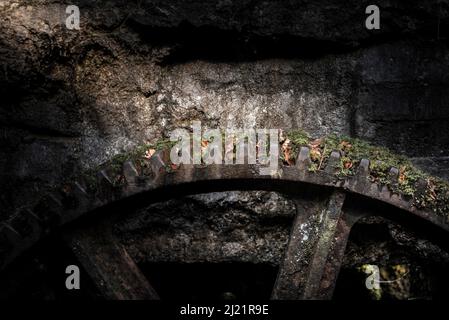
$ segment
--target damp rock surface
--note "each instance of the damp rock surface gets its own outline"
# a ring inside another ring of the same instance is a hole
[[[236,192],[203,194],[170,201],[166,203],[152,205],[144,210],[133,213],[116,223],[116,234],[122,239],[131,255],[140,263],[169,262],[197,263],[206,262],[236,262],[267,263],[276,266],[281,261],[284,249],[287,243],[292,222],[296,213],[296,204],[294,200],[274,192]]]

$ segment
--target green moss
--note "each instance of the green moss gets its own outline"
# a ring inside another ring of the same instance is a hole
[[[287,132],[285,136],[290,140],[291,154],[291,158],[293,161],[296,157],[298,153],[301,146],[308,146],[308,145],[310,141],[310,137],[308,133],[302,130],[293,130],[295,131],[291,131]],[[281,160],[285,161],[285,155],[281,152],[280,154]]]
[[[302,131],[287,132],[287,136],[293,145],[292,149],[296,155],[300,146],[308,146],[311,150],[311,156],[312,162],[308,171],[315,172],[324,169],[332,151],[339,151],[341,156],[339,165],[337,166],[335,174],[337,178],[344,178],[354,175],[359,164],[362,159],[366,159],[370,160],[370,172],[369,179],[374,182],[389,186],[392,191],[412,198],[415,206],[422,208],[427,208],[432,210],[436,213],[447,216],[449,211],[449,184],[441,179],[427,175],[413,165],[406,157],[395,154],[388,149],[383,147],[375,146],[365,141],[359,139],[343,136],[331,135],[318,139],[311,139],[310,136]],[[424,179],[427,183],[427,188],[423,196],[417,194],[416,184],[419,179]],[[389,178],[389,171],[393,167],[399,170],[399,177],[398,181],[391,181]]]
[[[338,180],[354,175],[361,159],[370,159],[370,172],[369,179],[374,182],[386,185],[394,192],[411,197],[416,207],[429,209],[449,219],[449,184],[443,180],[430,176],[413,166],[406,157],[395,154],[386,148],[375,146],[363,140],[343,136],[331,135],[318,139],[314,139],[306,132],[302,130],[296,130],[285,133],[286,140],[281,143],[288,143],[288,147],[284,148],[289,154],[287,160],[283,151],[280,158],[285,162],[289,160],[294,160],[301,146],[308,146],[311,150],[311,162],[309,172],[317,172],[324,169],[332,151],[339,151],[341,155],[340,162],[335,169],[335,175]],[[156,151],[171,148],[177,143],[164,139],[151,144],[144,144],[136,147],[133,151],[116,155],[108,162],[84,174],[89,190],[97,190],[97,180],[96,176],[99,170],[106,168],[115,185],[120,186],[124,181],[122,174],[123,163],[129,160],[133,161],[144,174],[150,174],[151,171],[145,153],[152,149]],[[418,194],[416,187],[417,179],[424,179],[427,185],[424,193]],[[392,181],[388,178],[391,167],[397,168],[400,172],[398,181]],[[171,166],[167,164],[167,171],[172,171]]]
[[[177,143],[166,139],[164,140],[159,140],[151,144],[143,144],[136,147],[130,152],[117,154],[108,161],[93,169],[87,171],[82,175],[87,185],[87,189],[91,192],[95,192],[98,187],[97,175],[100,170],[108,168],[108,172],[113,184],[117,187],[124,184],[124,178],[122,175],[123,164],[127,161],[131,161],[144,171],[149,171],[147,160],[145,157],[146,152],[150,150],[160,151],[161,150],[169,149]]]
[[[286,135],[291,141],[294,145],[299,146],[305,146],[309,145],[310,139],[311,139],[309,134],[306,132],[302,130],[293,130],[295,131],[290,131],[286,133]]]

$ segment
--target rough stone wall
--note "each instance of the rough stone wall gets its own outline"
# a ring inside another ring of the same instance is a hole
[[[280,262],[287,243],[290,229],[297,210],[295,200],[276,193],[259,191],[253,192],[234,191],[227,193],[213,193],[187,197],[153,205],[117,221],[116,226],[117,232],[125,245],[130,255],[138,262],[174,262],[191,263],[248,262],[256,264],[268,264],[276,266]]]

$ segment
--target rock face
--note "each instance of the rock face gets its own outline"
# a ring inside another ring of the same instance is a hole
[[[81,14],[81,30],[68,30],[65,26],[65,4],[55,1],[6,1],[0,1],[0,121],[1,125],[0,140],[0,217],[4,218],[39,193],[86,169],[94,167],[118,153],[128,151],[142,142],[159,140],[175,128],[189,128],[192,120],[200,120],[205,127],[303,128],[316,136],[333,133],[360,137],[414,158],[417,165],[433,174],[448,179],[449,135],[449,53],[448,42],[449,6],[447,1],[417,1],[397,2],[382,0],[375,3],[381,8],[381,30],[368,31],[364,26],[366,4],[359,1],[322,0],[318,1],[166,1],[77,1]],[[255,219],[248,212],[268,214],[273,197],[284,204],[282,196],[268,193],[231,193],[187,198],[176,205],[192,206],[199,212],[198,223],[202,226],[213,202],[214,209],[224,214],[217,223],[228,216],[232,223]],[[272,262],[282,250],[272,243],[285,244],[288,223],[283,220],[266,234],[265,242],[242,248],[238,240],[264,231],[250,228],[241,234],[232,234],[221,251],[243,252],[239,257],[254,262],[256,251],[268,250],[265,260]],[[249,203],[244,214],[235,208],[235,197],[242,197]],[[282,217],[291,215],[292,206],[276,204],[276,209]],[[169,229],[186,216],[170,219],[160,216]],[[223,240],[223,230],[214,235],[212,246]],[[179,212],[172,203],[166,209],[169,217]],[[184,225],[184,232],[192,232],[198,226],[194,226]]]
[[[268,264],[276,266],[281,260],[283,252],[288,240],[289,233],[296,211],[295,201],[273,192],[242,192],[236,191],[227,193],[213,193],[194,196],[159,204],[153,205],[142,212],[137,212],[118,222],[116,226],[118,234],[123,238],[129,253],[139,262],[158,262],[211,263],[240,261],[258,264]]]

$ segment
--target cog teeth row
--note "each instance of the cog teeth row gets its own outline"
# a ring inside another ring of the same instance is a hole
[[[75,216],[93,209],[97,205],[101,205],[142,190],[147,190],[149,184],[156,187],[165,184],[169,184],[176,180],[165,179],[163,174],[170,163],[170,149],[157,151],[151,158],[140,160],[145,162],[145,166],[138,165],[138,170],[132,160],[124,161],[120,175],[111,167],[99,171],[96,175],[95,187],[91,188],[86,177],[68,185],[63,189],[66,196],[61,199],[58,194],[50,193],[42,197],[38,203],[30,209],[23,209],[9,219],[7,223],[0,225],[0,270],[4,262],[3,257],[8,257],[14,248],[21,243],[29,243],[31,239],[39,238],[41,234],[47,233],[67,217],[62,215],[64,209],[69,209],[66,214]],[[391,193],[389,186],[376,183],[370,183],[368,179],[371,173],[370,160],[361,158],[357,167],[353,168],[356,176],[345,179],[334,179],[335,175],[341,166],[341,159],[342,153],[333,150],[322,169],[323,174],[308,173],[312,163],[310,147],[302,146],[296,158],[294,177],[299,181],[344,188],[350,191],[365,195],[372,198],[381,199],[410,208],[410,203],[405,204],[403,195]],[[216,175],[217,181],[222,177],[222,173],[217,165],[205,173],[198,172],[193,169],[203,166],[186,166],[186,170],[182,172],[193,181],[202,179],[204,175]],[[398,185],[400,171],[392,166],[387,174],[390,185]],[[428,187],[428,181],[420,179],[416,183],[417,195],[425,194]],[[127,184],[116,186],[117,178],[121,181],[125,180]]]
[[[301,147],[297,157],[295,166],[301,171],[307,171],[312,163],[309,147]],[[331,153],[323,170],[325,172],[328,174],[335,174],[338,169],[341,165],[341,152],[333,150]],[[364,158],[360,160],[360,162],[355,170],[355,174],[358,179],[363,183],[363,178],[368,178],[371,172],[370,165],[371,164],[370,160]],[[399,177],[399,170],[393,166],[389,171],[388,176],[389,183],[393,185],[397,185]],[[376,161],[376,165],[382,164],[381,161]]]
[[[122,183],[129,187],[127,190],[122,189],[122,196],[136,191],[135,187],[141,182],[149,175],[155,178],[161,175],[159,174],[165,171],[169,158],[169,150],[159,150],[148,159],[144,160],[149,166],[149,172],[141,175],[132,160],[125,161],[122,166],[122,170],[118,176],[117,173],[112,167],[107,167],[97,172],[95,189],[93,195],[97,203],[97,205],[115,198],[120,195],[120,189],[116,187],[123,185]],[[77,192],[72,191],[74,198],[79,199],[88,196],[87,189],[84,184],[78,182],[71,188]]]

